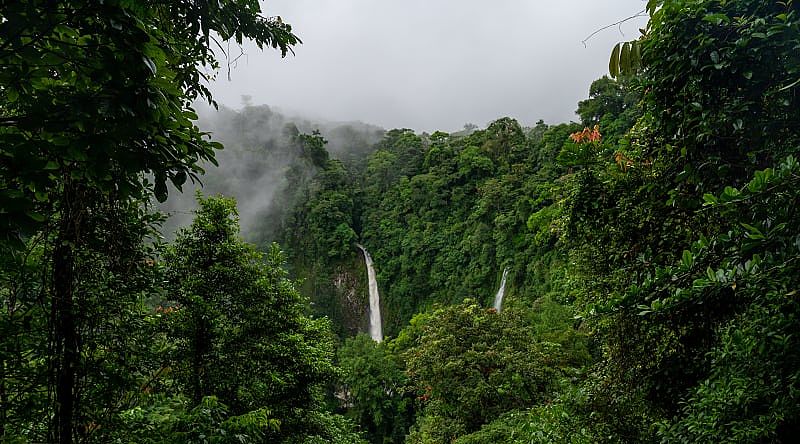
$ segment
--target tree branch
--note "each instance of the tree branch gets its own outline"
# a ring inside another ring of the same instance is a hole
[[[580,42],[587,48],[587,42],[593,37],[599,33],[605,30],[615,26],[620,26],[626,22],[640,17],[646,17],[646,8],[638,13],[616,22],[605,26],[596,30],[590,34],[584,39]],[[624,37],[624,34],[620,27],[620,32]]]

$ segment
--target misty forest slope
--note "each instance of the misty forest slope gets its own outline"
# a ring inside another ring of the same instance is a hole
[[[327,140],[326,148],[330,155],[346,163],[351,163],[364,157],[381,138],[384,132],[381,128],[357,122],[345,123],[313,122],[303,118],[291,117],[265,106],[248,105],[237,111],[222,106],[217,110],[202,106],[197,124],[212,135],[213,140],[224,145],[224,149],[216,153],[216,165],[209,162],[203,165],[205,171],[200,181],[193,186],[185,185],[183,193],[171,193],[166,203],[160,207],[170,216],[162,231],[171,236],[177,228],[190,222],[192,212],[196,207],[193,190],[201,189],[206,194],[220,194],[236,198],[246,240],[259,244],[275,240],[287,208],[293,205],[291,190],[316,172],[326,153],[320,151],[312,152],[311,145],[305,146],[301,140],[316,131]]]
[[[455,444],[504,443],[790,443],[800,432],[800,8],[793,0],[651,0],[646,4],[650,20],[641,37],[612,50],[611,76],[597,79],[577,107],[578,122],[523,124],[507,117],[452,133],[379,128],[361,123],[333,124],[288,117],[264,105],[193,114],[192,99],[211,97],[192,74],[204,57],[187,63],[174,44],[211,56],[205,39],[163,25],[160,8],[111,6],[96,15],[40,10],[38,14],[69,23],[54,30],[22,8],[14,13],[47,38],[13,55],[0,46],[0,66],[24,68],[53,50],[78,60],[73,74],[32,71],[30,84],[16,85],[18,74],[1,67],[0,222],[5,229],[0,246],[0,442]],[[234,1],[235,10],[177,11],[175,17],[199,28],[213,22],[224,39],[233,13],[246,36],[285,52],[298,41],[281,20],[257,19],[256,2]],[[71,52],[91,34],[111,53],[152,61],[131,74],[131,85],[146,83],[154,108],[133,98],[142,92],[104,78],[92,58]],[[368,292],[362,245],[374,261],[381,298],[383,342],[368,337]],[[79,118],[65,122],[42,111],[57,102]],[[129,34],[99,33],[97,26],[116,29],[117,20],[131,20]],[[131,98],[131,102],[83,105],[94,97]],[[506,283],[502,308],[490,308],[502,280]],[[194,176],[203,182],[202,194],[187,184]],[[95,107],[107,115],[82,114]]]

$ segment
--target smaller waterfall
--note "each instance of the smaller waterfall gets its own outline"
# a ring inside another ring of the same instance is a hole
[[[369,294],[369,325],[370,335],[373,340],[377,342],[381,342],[383,337],[382,332],[382,322],[380,308],[380,299],[373,262],[371,257],[365,248],[359,244],[355,244],[363,253],[367,270]]]
[[[502,307],[502,304],[505,293],[507,277],[509,269],[505,268],[503,272],[500,286],[497,292],[495,297],[493,306],[495,310],[500,311]]]

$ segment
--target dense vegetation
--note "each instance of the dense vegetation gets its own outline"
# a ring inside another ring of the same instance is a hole
[[[419,135],[409,130],[390,130],[360,171],[354,171],[337,193],[353,206],[317,193],[305,206],[327,205],[345,215],[325,238],[312,237],[316,248],[347,244],[355,232],[377,263],[389,342],[366,347],[363,340],[345,342],[339,356],[344,369],[355,373],[343,379],[354,395],[347,413],[364,425],[372,442],[791,442],[798,428],[797,383],[800,371],[797,349],[799,223],[796,211],[800,138],[798,94],[800,19],[794,2],[676,1],[650,2],[651,20],[641,39],[616,54],[618,79],[598,79],[578,107],[581,124],[521,126],[511,119],[496,120],[484,130]],[[484,309],[507,267],[511,287],[502,314]],[[304,248],[290,248],[301,261],[314,260],[330,270],[343,259],[305,254],[312,246],[306,236]],[[383,396],[377,378],[392,387],[406,387],[406,396]],[[383,423],[407,424],[406,436]],[[521,332],[527,340],[516,342],[507,335]],[[312,227],[318,222],[311,214],[304,223]],[[370,365],[383,370],[364,375]]]
[[[2,227],[0,283],[0,441],[5,442],[361,442],[349,422],[327,410],[324,388],[334,375],[332,339],[327,323],[304,316],[305,303],[282,272],[281,255],[272,249],[266,257],[241,242],[234,203],[223,199],[203,199],[193,225],[180,233],[173,246],[162,245],[155,229],[160,218],[151,211],[150,197],[165,200],[169,182],[178,188],[202,172],[202,162],[213,162],[217,142],[211,142],[191,121],[197,117],[189,104],[198,99],[213,100],[204,82],[218,65],[212,46],[225,41],[240,45],[246,38],[286,53],[300,41],[280,19],[263,17],[257,1],[195,2],[67,1],[2,2],[0,9],[0,221]]]
[[[588,98],[578,104],[579,123],[521,125],[509,117],[451,134],[350,125],[313,133],[314,124],[291,122],[263,106],[224,111],[212,128],[231,149],[207,182],[214,191],[236,194],[252,182],[261,201],[246,205],[246,235],[257,247],[242,241],[235,201],[199,195],[193,221],[166,244],[158,239],[160,216],[149,203],[215,161],[215,145],[192,124],[191,99],[208,96],[195,65],[215,63],[209,46],[211,30],[224,39],[251,38],[285,52],[298,42],[286,23],[258,16],[257,1],[239,1],[173,8],[157,2],[62,2],[54,9],[41,2],[3,6],[0,33],[0,191],[2,236],[0,260],[0,441],[5,442],[177,442],[396,443],[793,442],[800,429],[800,304],[800,216],[800,8],[792,1],[734,0],[650,0],[650,21],[640,38],[612,51],[611,73],[591,84]],[[365,266],[355,243],[363,244],[375,260],[382,297],[385,340],[377,343],[366,336]],[[507,294],[501,310],[486,308],[508,269]]]

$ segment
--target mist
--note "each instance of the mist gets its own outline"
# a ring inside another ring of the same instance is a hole
[[[191,224],[196,206],[195,192],[199,189],[206,195],[220,194],[237,199],[243,238],[260,245],[274,241],[281,219],[289,209],[288,196],[297,190],[287,190],[287,172],[293,167],[293,174],[300,174],[308,178],[316,172],[313,166],[301,162],[302,149],[295,136],[299,134],[310,134],[317,130],[327,142],[326,147],[332,158],[352,162],[365,157],[384,134],[383,128],[358,122],[340,122],[316,121],[283,113],[266,105],[248,105],[237,111],[222,105],[218,110],[197,103],[198,127],[211,135],[211,139],[223,144],[225,148],[215,153],[219,167],[209,163],[202,164],[206,172],[199,181],[185,184],[182,192],[171,188],[168,200],[159,207],[169,216],[161,231],[168,239],[173,237],[176,229]]]
[[[643,0],[480,1],[476,0],[399,1],[351,0],[322,1],[308,0],[272,0],[261,3],[266,15],[283,17],[305,43],[296,48],[296,55],[283,59],[273,51],[260,51],[252,45],[243,46],[244,54],[232,64],[229,81],[226,68],[210,87],[219,101],[231,107],[239,107],[241,95],[251,95],[254,103],[265,103],[305,115],[330,120],[358,120],[389,128],[404,127],[422,131],[456,131],[468,122],[483,126],[501,116],[511,116],[528,126],[537,121],[562,122],[574,119],[575,103],[586,97],[590,82],[606,74],[610,52],[616,41],[636,39],[647,18],[642,17],[608,28],[582,43],[590,33],[644,10]],[[230,61],[241,55],[237,48],[229,49]]]

